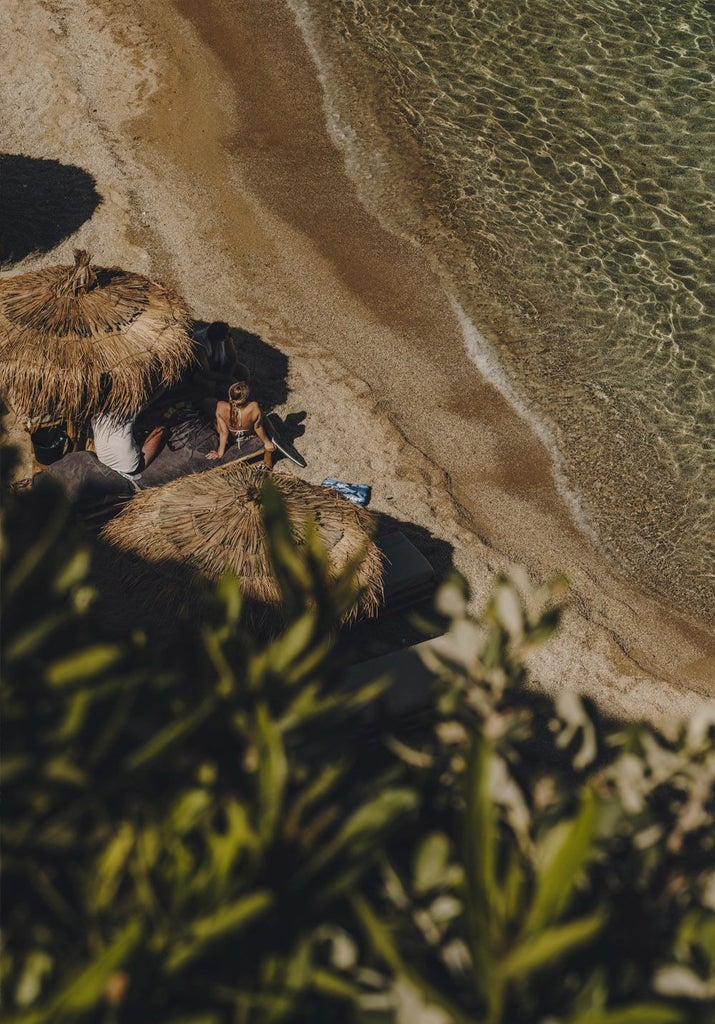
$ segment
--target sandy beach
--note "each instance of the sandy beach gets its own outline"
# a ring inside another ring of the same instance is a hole
[[[102,200],[90,218],[50,250],[30,256],[5,272],[70,261],[75,245],[88,249],[98,263],[121,265],[169,282],[183,293],[200,320],[222,319],[250,334],[243,356],[255,370],[263,359],[274,368],[273,404],[282,415],[305,412],[305,433],[298,443],[309,464],[303,476],[318,483],[326,476],[372,484],[372,507],[403,525],[441,572],[453,564],[470,582],[475,609],[483,603],[495,571],[523,565],[537,581],[561,571],[570,579],[574,596],[558,638],[532,659],[533,680],[548,689],[577,688],[614,714],[637,718],[689,713],[715,694],[715,636],[703,622],[691,621],[627,582],[578,528],[555,483],[549,454],[528,426],[467,358],[462,326],[439,281],[418,248],[393,234],[364,209],[326,128],[321,87],[308,50],[285,0],[176,0],[172,5],[133,0],[6,0],[0,11],[0,38],[6,58],[0,89],[4,116],[0,132],[1,152],[57,161],[88,171]]]

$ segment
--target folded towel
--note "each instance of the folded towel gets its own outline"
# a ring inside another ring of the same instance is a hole
[[[355,504],[364,506],[368,504],[371,496],[371,487],[367,485],[348,483],[331,478],[327,478],[322,481],[322,485],[334,490],[342,495],[348,500]]]

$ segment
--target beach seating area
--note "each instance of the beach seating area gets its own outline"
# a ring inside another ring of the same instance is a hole
[[[261,368],[248,365],[227,324],[196,322],[181,296],[151,279],[120,269],[94,266],[88,253],[76,249],[74,266],[56,266],[0,280],[0,388],[5,404],[24,425],[32,441],[35,473],[18,485],[41,488],[60,485],[84,522],[101,536],[104,566],[118,595],[115,605],[132,611],[125,627],[151,615],[158,604],[186,615],[201,588],[229,571],[241,580],[248,614],[260,625],[280,622],[280,593],[268,559],[262,526],[261,485],[276,458],[306,468],[289,427],[274,413],[265,414],[251,395],[251,376]],[[322,486],[301,479],[295,472],[279,473],[274,476],[297,537],[309,519],[314,521],[335,573],[358,556],[359,597],[344,623],[404,609],[429,596],[437,583],[434,568],[403,533],[389,528],[381,537],[379,518],[362,507],[370,498],[370,485],[352,485],[327,476]]]

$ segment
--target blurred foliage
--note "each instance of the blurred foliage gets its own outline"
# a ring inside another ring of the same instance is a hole
[[[467,614],[464,585],[453,579],[438,594],[438,611],[449,619],[448,656],[431,653],[437,681],[433,706],[417,725],[385,721],[378,711],[386,679],[354,692],[340,685],[344,669],[334,646],[335,624],[356,595],[352,567],[333,585],[315,532],[297,550],[275,488],[267,484],[264,499],[272,556],[284,595],[287,628],[271,642],[258,641],[242,622],[240,590],[231,578],[221,581],[209,619],[183,631],[169,650],[158,648],[144,632],[118,639],[107,633],[95,613],[87,577],[91,551],[59,494],[21,492],[3,502],[2,561],[3,1019],[13,1024],[83,1021],[101,1024],[259,1024],[273,1021],[532,1024],[642,1024],[715,1021],[715,870],[713,866],[713,720],[703,716],[665,732],[605,722],[571,692],[550,699],[525,688],[524,660],[556,627],[565,590],[560,580],[537,592],[524,580],[498,579],[492,599],[479,621]]]
[[[555,628],[564,580],[536,592],[517,574],[517,579],[498,578],[483,618],[476,622],[467,612],[464,586],[458,579],[441,588],[436,607],[451,618],[448,644],[430,654],[431,667],[440,679],[433,735],[412,746],[393,744],[421,798],[422,816],[400,832],[411,836],[397,851],[386,849],[381,862],[382,890],[372,899],[360,892],[350,898],[354,912],[374,950],[393,974],[409,982],[408,1014],[419,1020],[415,1006],[431,1007],[430,1024],[443,1021],[563,1024],[648,1024],[715,1021],[715,876],[713,816],[715,809],[715,708],[705,709],[687,723],[674,723],[666,730],[608,722],[573,692],[562,691],[554,700],[524,688],[524,659]]]

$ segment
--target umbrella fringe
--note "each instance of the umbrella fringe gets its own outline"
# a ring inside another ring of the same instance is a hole
[[[262,469],[233,463],[169,483],[163,487],[137,494],[102,532],[103,540],[118,554],[136,556],[122,580],[126,593],[156,594],[157,602],[167,598],[166,573],[158,573],[158,567],[170,561],[185,567],[202,586],[216,581],[228,571],[241,582],[248,618],[253,623],[258,605],[266,606],[259,616],[280,621],[281,594],[270,564],[259,502],[239,500],[241,495],[261,486],[264,478]],[[330,577],[336,579],[359,553],[362,558],[354,576],[358,591],[355,603],[342,617],[345,623],[377,615],[383,603],[383,556],[373,541],[374,519],[368,511],[354,506],[330,490],[308,483],[293,475],[277,473],[272,477],[283,497],[292,529],[299,542],[308,519],[316,519],[318,534],[326,546]],[[189,614],[196,599],[184,582],[172,594],[172,607],[181,614]],[[330,544],[330,534],[338,541]]]
[[[32,418],[48,418],[82,424],[101,407],[108,415],[129,416],[161,385],[173,386],[195,360],[191,330],[194,322],[190,309],[175,292],[145,277],[115,268],[91,268],[88,254],[78,250],[75,267],[52,267],[0,280],[0,387],[17,413]],[[105,394],[107,376],[112,385],[108,398]]]

